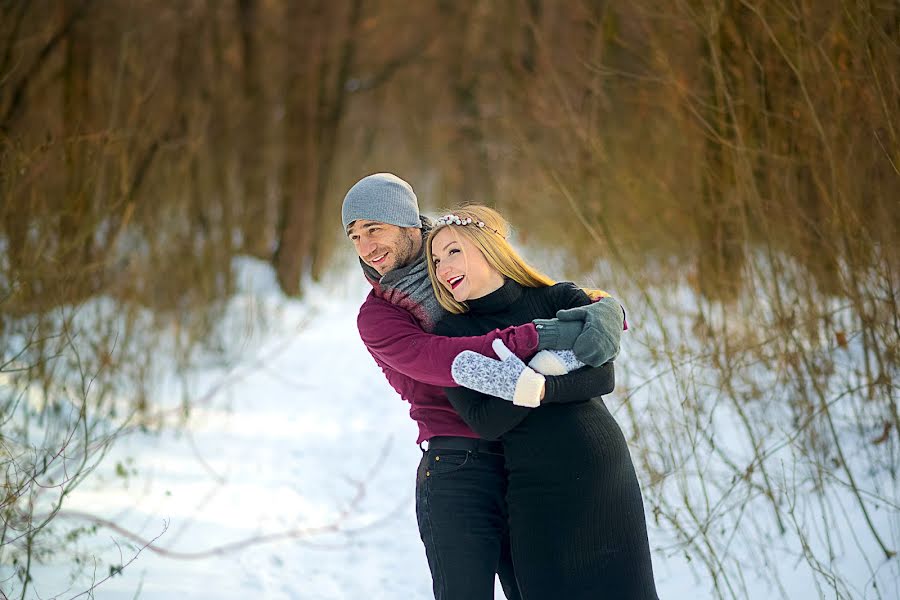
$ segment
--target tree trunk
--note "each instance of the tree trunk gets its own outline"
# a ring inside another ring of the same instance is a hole
[[[337,139],[345,108],[345,83],[355,56],[355,39],[361,16],[362,0],[354,0],[343,24],[337,22],[342,15],[330,4],[320,0],[312,5],[311,11],[303,12],[296,3],[289,3],[285,21],[289,32],[286,45],[288,69],[285,97],[284,155],[281,172],[281,199],[277,232],[278,246],[273,260],[280,285],[286,294],[299,295],[301,278],[305,273],[317,277],[322,273],[324,261],[323,239],[331,236],[334,224],[322,222],[326,203],[333,200],[327,196]],[[332,41],[336,31],[346,35],[336,60],[332,58]]]
[[[240,171],[242,182],[242,196],[239,200],[243,208],[242,221],[244,251],[254,256],[268,258],[272,251],[268,234],[269,215],[265,171],[268,123],[265,91],[262,82],[259,37],[259,4],[257,0],[238,0],[238,20],[240,32],[242,63],[242,82],[243,110],[241,111],[240,144]]]
[[[710,298],[725,299],[733,298],[739,290],[744,262],[743,234],[740,225],[741,202],[737,202],[735,173],[728,145],[736,143],[733,135],[735,126],[725,96],[728,84],[726,71],[733,51],[723,34],[721,21],[714,30],[708,32],[702,46],[702,63],[706,71],[707,93],[703,115],[712,132],[705,134],[700,210],[697,215],[700,247],[698,273],[701,293]],[[728,8],[720,14],[719,19],[731,18]]]
[[[85,134],[93,132],[92,114],[93,92],[91,77],[92,44],[90,28],[74,25],[66,38],[63,80],[63,104],[64,148],[66,171],[66,190],[64,202],[60,212],[58,265],[70,273],[80,271],[92,261],[95,223],[90,173],[94,170],[90,164],[89,151],[89,142],[85,141]],[[63,7],[63,19],[66,23],[78,12],[81,2],[66,0]],[[82,283],[89,287],[88,277],[79,277]],[[77,291],[71,290],[77,296],[81,294]]]
[[[481,86],[481,70],[478,57],[487,50],[480,45],[481,40],[470,32],[470,28],[475,26],[472,12],[476,9],[469,4],[441,3],[441,10],[448,23],[446,34],[449,42],[447,58],[450,66],[449,80],[452,85],[456,131],[449,150],[450,157],[457,157],[451,177],[453,195],[463,201],[494,205],[496,201],[494,184],[489,169],[490,162],[487,154],[483,127],[479,94]]]
[[[285,18],[286,84],[284,95],[284,152],[281,169],[281,195],[277,227],[277,246],[273,259],[278,281],[285,294],[299,296],[301,276],[308,271],[313,223],[315,195],[318,188],[318,139],[315,125],[318,118],[318,80],[326,49],[324,43],[326,25],[323,18],[326,11],[324,0],[314,0],[306,11],[299,3],[288,2]]]

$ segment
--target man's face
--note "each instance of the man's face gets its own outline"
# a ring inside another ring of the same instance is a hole
[[[368,220],[358,220],[352,223],[347,233],[359,256],[364,262],[374,268],[379,274],[383,275],[392,270],[409,264],[415,257],[421,244],[421,238],[417,237],[419,230],[415,228],[402,228],[394,225]]]

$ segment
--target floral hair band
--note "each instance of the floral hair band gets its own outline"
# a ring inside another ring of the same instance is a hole
[[[475,221],[470,217],[462,218],[454,214],[448,214],[439,218],[435,221],[436,225],[454,225],[461,226],[474,225],[479,228],[486,229],[502,237],[499,231],[486,225],[483,221]]]

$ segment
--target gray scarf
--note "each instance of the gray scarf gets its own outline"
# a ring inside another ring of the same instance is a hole
[[[382,276],[373,268],[360,259],[360,263],[367,278],[373,287],[376,296],[402,308],[411,313],[426,332],[431,332],[437,322],[449,314],[437,301],[429,278],[425,255],[424,240],[431,228],[431,222],[425,217],[421,217],[422,227],[423,245],[419,253],[410,264],[393,270]]]

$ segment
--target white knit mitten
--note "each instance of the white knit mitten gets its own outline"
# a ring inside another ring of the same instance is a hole
[[[579,361],[572,350],[540,350],[531,360],[528,364],[529,367],[538,373],[548,376],[557,376],[564,375],[572,371],[585,366],[585,363]]]
[[[501,360],[496,360],[472,351],[464,351],[457,355],[452,364],[451,374],[455,382],[464,387],[492,396],[509,400],[518,406],[535,407],[539,405],[544,388],[545,378],[528,367],[506,347],[502,340],[497,339],[491,345]]]

